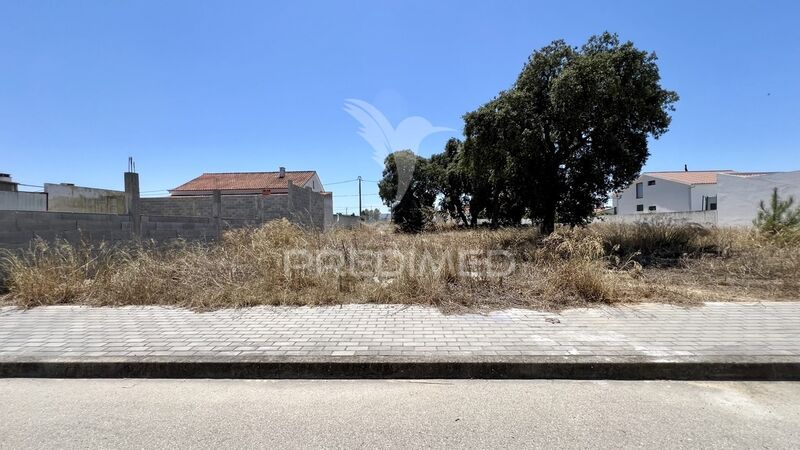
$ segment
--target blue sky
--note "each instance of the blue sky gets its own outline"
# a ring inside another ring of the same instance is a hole
[[[344,109],[345,98],[362,99],[376,106],[395,125],[408,116],[422,116],[435,125],[459,130],[435,134],[422,141],[421,155],[439,151],[448,137],[460,135],[463,115],[511,85],[531,51],[561,37],[578,46],[590,36],[608,29],[659,55],[663,85],[681,95],[669,133],[651,144],[652,155],[644,170],[699,169],[777,170],[800,169],[800,26],[800,7],[793,2],[567,2],[475,1],[350,2],[56,1],[23,2],[4,0],[0,3],[0,170],[25,183],[62,182],[120,189],[128,155],[136,159],[143,192],[171,188],[205,171],[243,171],[315,169],[325,184],[357,178],[378,180],[382,169],[372,158],[373,149],[358,133],[359,124]],[[336,211],[353,210],[357,203],[355,183],[332,184]],[[380,205],[375,184],[364,184],[364,206]]]

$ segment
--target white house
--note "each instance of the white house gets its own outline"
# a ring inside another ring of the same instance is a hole
[[[637,220],[644,219],[642,215],[655,214],[653,218],[658,217],[668,217],[682,220],[723,225],[750,225],[757,214],[759,202],[770,198],[773,188],[777,187],[782,197],[793,196],[800,203],[800,171],[790,172],[739,172],[731,170],[684,171],[667,172],[645,172],[628,187],[612,196],[613,209],[618,221]]]

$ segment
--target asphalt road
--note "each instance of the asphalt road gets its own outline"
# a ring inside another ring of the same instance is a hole
[[[528,381],[447,380],[417,381],[106,380],[0,379],[0,448],[150,448],[157,447],[228,448],[263,447],[278,448],[471,447],[617,447],[790,448],[800,443],[800,383]]]

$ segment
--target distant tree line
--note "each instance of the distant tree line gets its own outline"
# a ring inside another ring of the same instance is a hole
[[[425,159],[407,150],[395,152],[386,158],[379,193],[385,204],[391,208],[393,220],[402,231],[419,232],[428,227],[437,211],[464,226],[476,226],[484,218],[493,227],[520,224],[523,218],[529,218],[548,234],[557,223],[580,225],[590,220],[595,209],[607,202],[609,192],[623,188],[635,179],[649,155],[648,138],[657,138],[667,131],[678,95],[661,87],[656,55],[638,49],[630,42],[621,43],[615,34],[605,33],[591,38],[581,47],[571,47],[560,39],[534,52],[511,87],[464,117],[464,139],[449,139],[442,152]],[[402,170],[414,170],[408,186],[399,186]]]

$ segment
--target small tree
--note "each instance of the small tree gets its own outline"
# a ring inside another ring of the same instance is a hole
[[[800,207],[792,209],[794,198],[790,196],[786,200],[782,200],[778,194],[778,189],[774,187],[769,206],[762,200],[759,205],[759,210],[753,224],[762,232],[768,234],[775,235],[785,231],[800,229]]]
[[[435,172],[426,158],[419,157],[409,150],[403,150],[390,154],[386,159],[382,179],[379,183],[379,194],[384,203],[391,208],[393,221],[401,231],[415,233],[421,232],[432,223],[434,212],[434,204],[438,193]],[[408,184],[404,192],[402,186],[404,182]]]
[[[373,209],[364,209],[361,214],[362,218],[367,221],[375,221],[379,220],[380,216],[380,211],[377,207]]]
[[[447,141],[444,152],[430,156],[431,171],[434,175],[441,195],[439,202],[441,212],[465,226],[470,226],[466,207],[469,203],[469,185],[466,173],[463,169],[460,160],[462,148],[462,142],[454,137]]]

